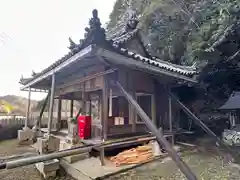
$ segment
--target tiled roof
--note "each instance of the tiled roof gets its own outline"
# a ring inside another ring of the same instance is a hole
[[[182,75],[188,76],[192,76],[192,75],[196,74],[196,68],[193,66],[183,66],[170,63],[159,59],[155,57],[151,58],[147,58],[142,56],[139,54],[132,52],[127,49],[123,48],[119,48],[117,45],[113,45],[113,46],[117,52],[122,54],[133,59],[138,61],[142,61],[144,63],[150,64],[150,65],[158,67],[162,69],[164,69],[173,72],[178,73]]]
[[[125,31],[118,36],[108,40],[106,39],[105,30],[101,28],[101,24],[99,19],[97,15],[97,11],[95,9],[93,12],[93,18],[90,19],[90,28],[85,28],[86,33],[85,34],[85,39],[80,40],[80,44],[76,44],[69,38],[70,44],[69,48],[71,51],[67,54],[45,69],[39,73],[36,73],[32,78],[22,79],[20,81],[21,84],[25,85],[32,80],[50,71],[64,62],[76,54],[89,45],[94,44],[98,45],[104,48],[107,48],[113,51],[124,55],[138,61],[142,61],[143,63],[147,63],[154,66],[173,72],[178,73],[182,75],[189,76],[196,74],[196,70],[194,67],[190,67],[173,64],[159,59],[155,57],[144,57],[136,53],[130,51],[121,47],[121,44],[126,42],[132,38],[137,34],[138,30],[135,24],[135,28],[129,25],[127,27],[131,29],[125,29]],[[131,23],[135,23],[132,20]]]
[[[119,36],[112,39],[112,40],[114,43],[115,44],[121,44],[126,42],[131,39],[137,34],[138,30],[139,29],[135,29],[135,30],[129,32],[125,32],[125,33]]]

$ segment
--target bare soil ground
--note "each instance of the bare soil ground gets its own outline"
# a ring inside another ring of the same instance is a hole
[[[218,155],[213,151],[206,151],[205,149],[198,151],[184,152],[182,155],[183,160],[191,167],[198,177],[199,180],[238,180],[240,176],[240,170],[238,166],[232,164],[228,164],[226,160]],[[106,178],[108,180],[156,180],[160,179],[167,180],[181,180],[185,179],[184,175],[180,172],[174,163],[170,158],[166,158],[162,161],[156,161],[142,166],[135,169],[112,177]],[[24,180],[28,179],[35,180],[40,180],[42,179],[38,172],[35,168],[34,165],[23,167],[10,170],[0,170],[0,180]],[[12,155],[29,152],[34,152],[34,150],[28,146],[18,146],[16,140],[9,140],[0,142],[0,157]],[[67,176],[63,173],[60,174],[62,175],[54,179],[57,180],[73,180],[71,177]]]

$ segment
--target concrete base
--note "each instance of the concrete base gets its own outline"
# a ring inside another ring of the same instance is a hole
[[[56,172],[59,168],[59,160],[55,159],[50,161],[37,163],[35,165],[38,170],[45,179],[52,177],[56,177]]]
[[[84,153],[76,155],[65,157],[63,157],[64,160],[71,164],[76,162],[82,160],[89,158],[89,153]]]
[[[67,162],[71,164],[72,163],[82,160],[89,158],[89,152],[85,152],[87,153],[83,153],[71,156],[65,157],[62,158],[67,161]],[[64,150],[68,149],[83,146],[80,144],[71,144],[64,141],[61,141],[59,150],[62,151],[60,150]]]
[[[39,138],[37,138],[37,151],[41,154],[51,153],[57,151],[59,151],[60,139],[57,138],[51,135],[46,135],[46,136]]]
[[[32,130],[28,128],[23,128],[23,130],[18,130],[18,140],[19,144],[27,144],[25,143],[29,144],[33,143],[33,141],[35,137],[35,132]]]
[[[69,164],[66,160],[62,159],[60,160],[60,164],[69,175],[78,180],[91,180],[104,179],[105,176],[109,176],[116,173],[126,170],[132,167],[137,166],[135,165],[131,165],[121,166],[117,167],[107,160],[104,161],[106,161],[106,165],[105,166],[101,166],[101,164],[99,158],[96,158],[93,157],[73,163]]]

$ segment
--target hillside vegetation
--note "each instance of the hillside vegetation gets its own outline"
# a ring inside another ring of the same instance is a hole
[[[26,111],[28,102],[28,99],[23,97],[12,95],[7,95],[5,96],[0,96],[0,104],[3,105],[10,106],[11,108],[11,112],[10,112],[11,114],[24,115],[24,116],[26,115]],[[32,106],[36,106],[37,102],[38,101],[32,100],[31,99],[31,104]],[[8,113],[5,111],[4,113],[4,111],[0,113],[4,114]]]
[[[200,83],[198,84],[204,91],[202,99],[206,99],[205,105],[216,108],[220,106],[229,96],[232,91],[240,91],[240,70],[239,66],[240,50],[240,0],[117,0],[110,16],[110,20],[107,26],[108,32],[116,31],[126,23],[126,19],[130,17],[132,13],[136,12],[140,21],[138,27],[143,35],[145,45],[151,54],[159,57],[163,60],[178,64],[187,65],[194,65],[198,68],[199,74],[198,79]]]
[[[240,11],[239,6],[240,0],[117,0],[110,16],[110,20],[107,27],[109,31],[116,29],[124,23],[131,13],[132,11],[136,11],[140,20],[139,27],[146,38],[145,43],[151,53],[160,57],[164,60],[173,62],[179,64],[186,64],[191,65],[194,63],[202,63],[203,61],[207,61],[213,58],[222,58],[218,52],[207,53],[206,50],[212,46],[226,31],[234,23],[238,21]]]

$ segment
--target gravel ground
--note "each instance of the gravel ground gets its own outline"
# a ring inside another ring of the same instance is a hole
[[[240,175],[240,171],[239,167],[232,164],[223,164],[223,159],[218,156],[214,155],[213,152],[200,151],[196,152],[185,152],[182,156],[183,160],[191,167],[198,177],[199,180],[239,180]],[[170,158],[166,158],[161,161],[156,161],[137,168],[133,170],[114,176],[108,178],[105,180],[156,180],[160,179],[169,180],[184,180],[185,178],[181,172],[178,169],[174,163]],[[28,166],[9,170],[4,170],[0,171],[0,180],[27,180],[25,179],[33,180],[40,180],[42,179],[38,172],[33,165]],[[35,151],[27,146],[18,146],[16,140],[6,141],[0,142],[0,157],[17,154],[29,152],[33,152]],[[53,180],[74,180],[63,173],[58,177]]]
[[[197,176],[198,180],[239,180],[240,172],[239,168],[232,165],[222,164],[222,159],[217,156],[213,156],[207,155],[203,153],[195,153],[193,154],[184,156],[183,159],[190,167],[194,171]],[[166,180],[184,180],[186,179],[183,174],[179,171],[174,163],[170,158],[166,158],[164,163],[155,162],[151,163],[145,166],[140,167],[125,173],[109,178],[108,180],[147,180],[145,179],[152,180],[159,180],[157,179]]]
[[[29,165],[31,166],[20,167],[22,168],[17,168],[9,170],[0,170],[0,180],[41,180],[43,179],[40,175],[36,168],[35,169],[34,165]],[[9,156],[19,154],[21,154],[29,152],[35,152],[34,149],[28,146],[20,146],[18,145],[16,140],[7,140],[9,141],[4,141],[0,142],[0,158],[5,156]],[[64,172],[63,174],[59,174],[59,177],[53,179],[56,180],[74,180],[74,179],[68,176],[65,176]]]

